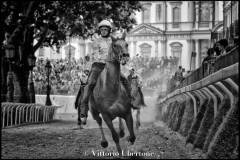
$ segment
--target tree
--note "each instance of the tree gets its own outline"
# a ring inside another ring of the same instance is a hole
[[[69,31],[71,36],[77,36],[86,39],[92,36],[97,32],[97,24],[103,19],[112,19],[116,29],[122,28],[125,29],[130,30],[136,22],[134,18],[131,15],[136,11],[140,11],[142,8],[141,4],[137,1],[24,1],[1,1],[1,20],[2,30],[0,31],[1,45],[1,63],[2,69],[1,71],[2,81],[1,85],[3,88],[1,95],[6,95],[7,89],[6,90],[7,82],[7,73],[9,69],[7,65],[8,61],[4,58],[6,46],[13,45],[15,49],[15,56],[12,62],[12,69],[14,73],[14,96],[18,98],[14,101],[24,103],[28,103],[28,90],[27,90],[29,71],[31,69],[26,58],[34,54],[37,49],[42,46],[59,46],[65,43],[66,39],[66,35]],[[36,43],[33,43],[35,39]]]

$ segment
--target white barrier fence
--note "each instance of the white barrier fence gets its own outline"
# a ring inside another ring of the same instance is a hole
[[[77,110],[76,110],[74,105],[76,97],[76,95],[50,95],[50,98],[53,105],[57,106],[61,105],[62,107],[57,110],[56,113],[57,114],[68,113],[72,113],[77,114]],[[36,95],[35,97],[36,99],[36,103],[44,105],[46,102],[46,95]]]
[[[56,110],[62,106],[47,106],[40,104],[33,104],[17,103],[3,102],[5,103],[1,103],[1,121],[2,119],[1,127],[4,128],[12,126],[16,126],[25,124],[40,123],[44,123],[53,120]]]

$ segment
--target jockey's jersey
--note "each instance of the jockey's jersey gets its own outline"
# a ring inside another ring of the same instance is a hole
[[[112,40],[109,36],[108,38],[101,37],[95,40],[94,41],[92,47],[93,51],[92,55],[94,60],[92,61],[95,62],[99,62],[106,63],[106,61],[108,53],[109,48],[112,42]]]
[[[80,75],[81,82],[86,83],[87,83],[88,76],[87,76],[83,71]]]
[[[92,62],[89,62],[85,61],[83,65],[83,70],[87,70],[90,71],[91,70],[91,66]]]

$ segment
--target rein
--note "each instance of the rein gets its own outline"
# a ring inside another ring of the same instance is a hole
[[[120,59],[118,55],[118,58],[108,58],[110,57],[114,57],[112,56],[107,56],[109,57],[105,60],[108,62],[116,62],[120,63]],[[113,48],[113,44],[111,44],[111,49],[114,54],[115,52]]]
[[[109,59],[109,58],[105,60],[108,62],[116,62],[120,63],[122,57],[128,57],[127,54],[123,53],[123,54],[120,58],[118,55],[118,58],[113,58]],[[111,48],[113,53],[115,53],[114,48],[113,50],[113,46],[111,43]]]

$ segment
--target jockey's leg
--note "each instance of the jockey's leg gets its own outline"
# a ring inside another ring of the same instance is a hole
[[[129,98],[130,96],[131,100],[134,100],[134,98],[131,94],[131,90],[128,80],[122,75],[120,75],[120,80],[124,86],[127,92]]]
[[[89,116],[87,114],[89,109],[88,104],[89,97],[91,93],[92,93],[94,88],[97,81],[97,79],[104,67],[104,64],[102,63],[98,64],[94,63],[92,66],[92,68],[90,72],[90,74],[88,78],[87,84],[84,89],[84,92],[83,97],[81,101],[81,117],[85,117]]]
[[[142,91],[140,87],[138,87],[138,89],[141,99],[142,102],[145,106],[144,97]]]

